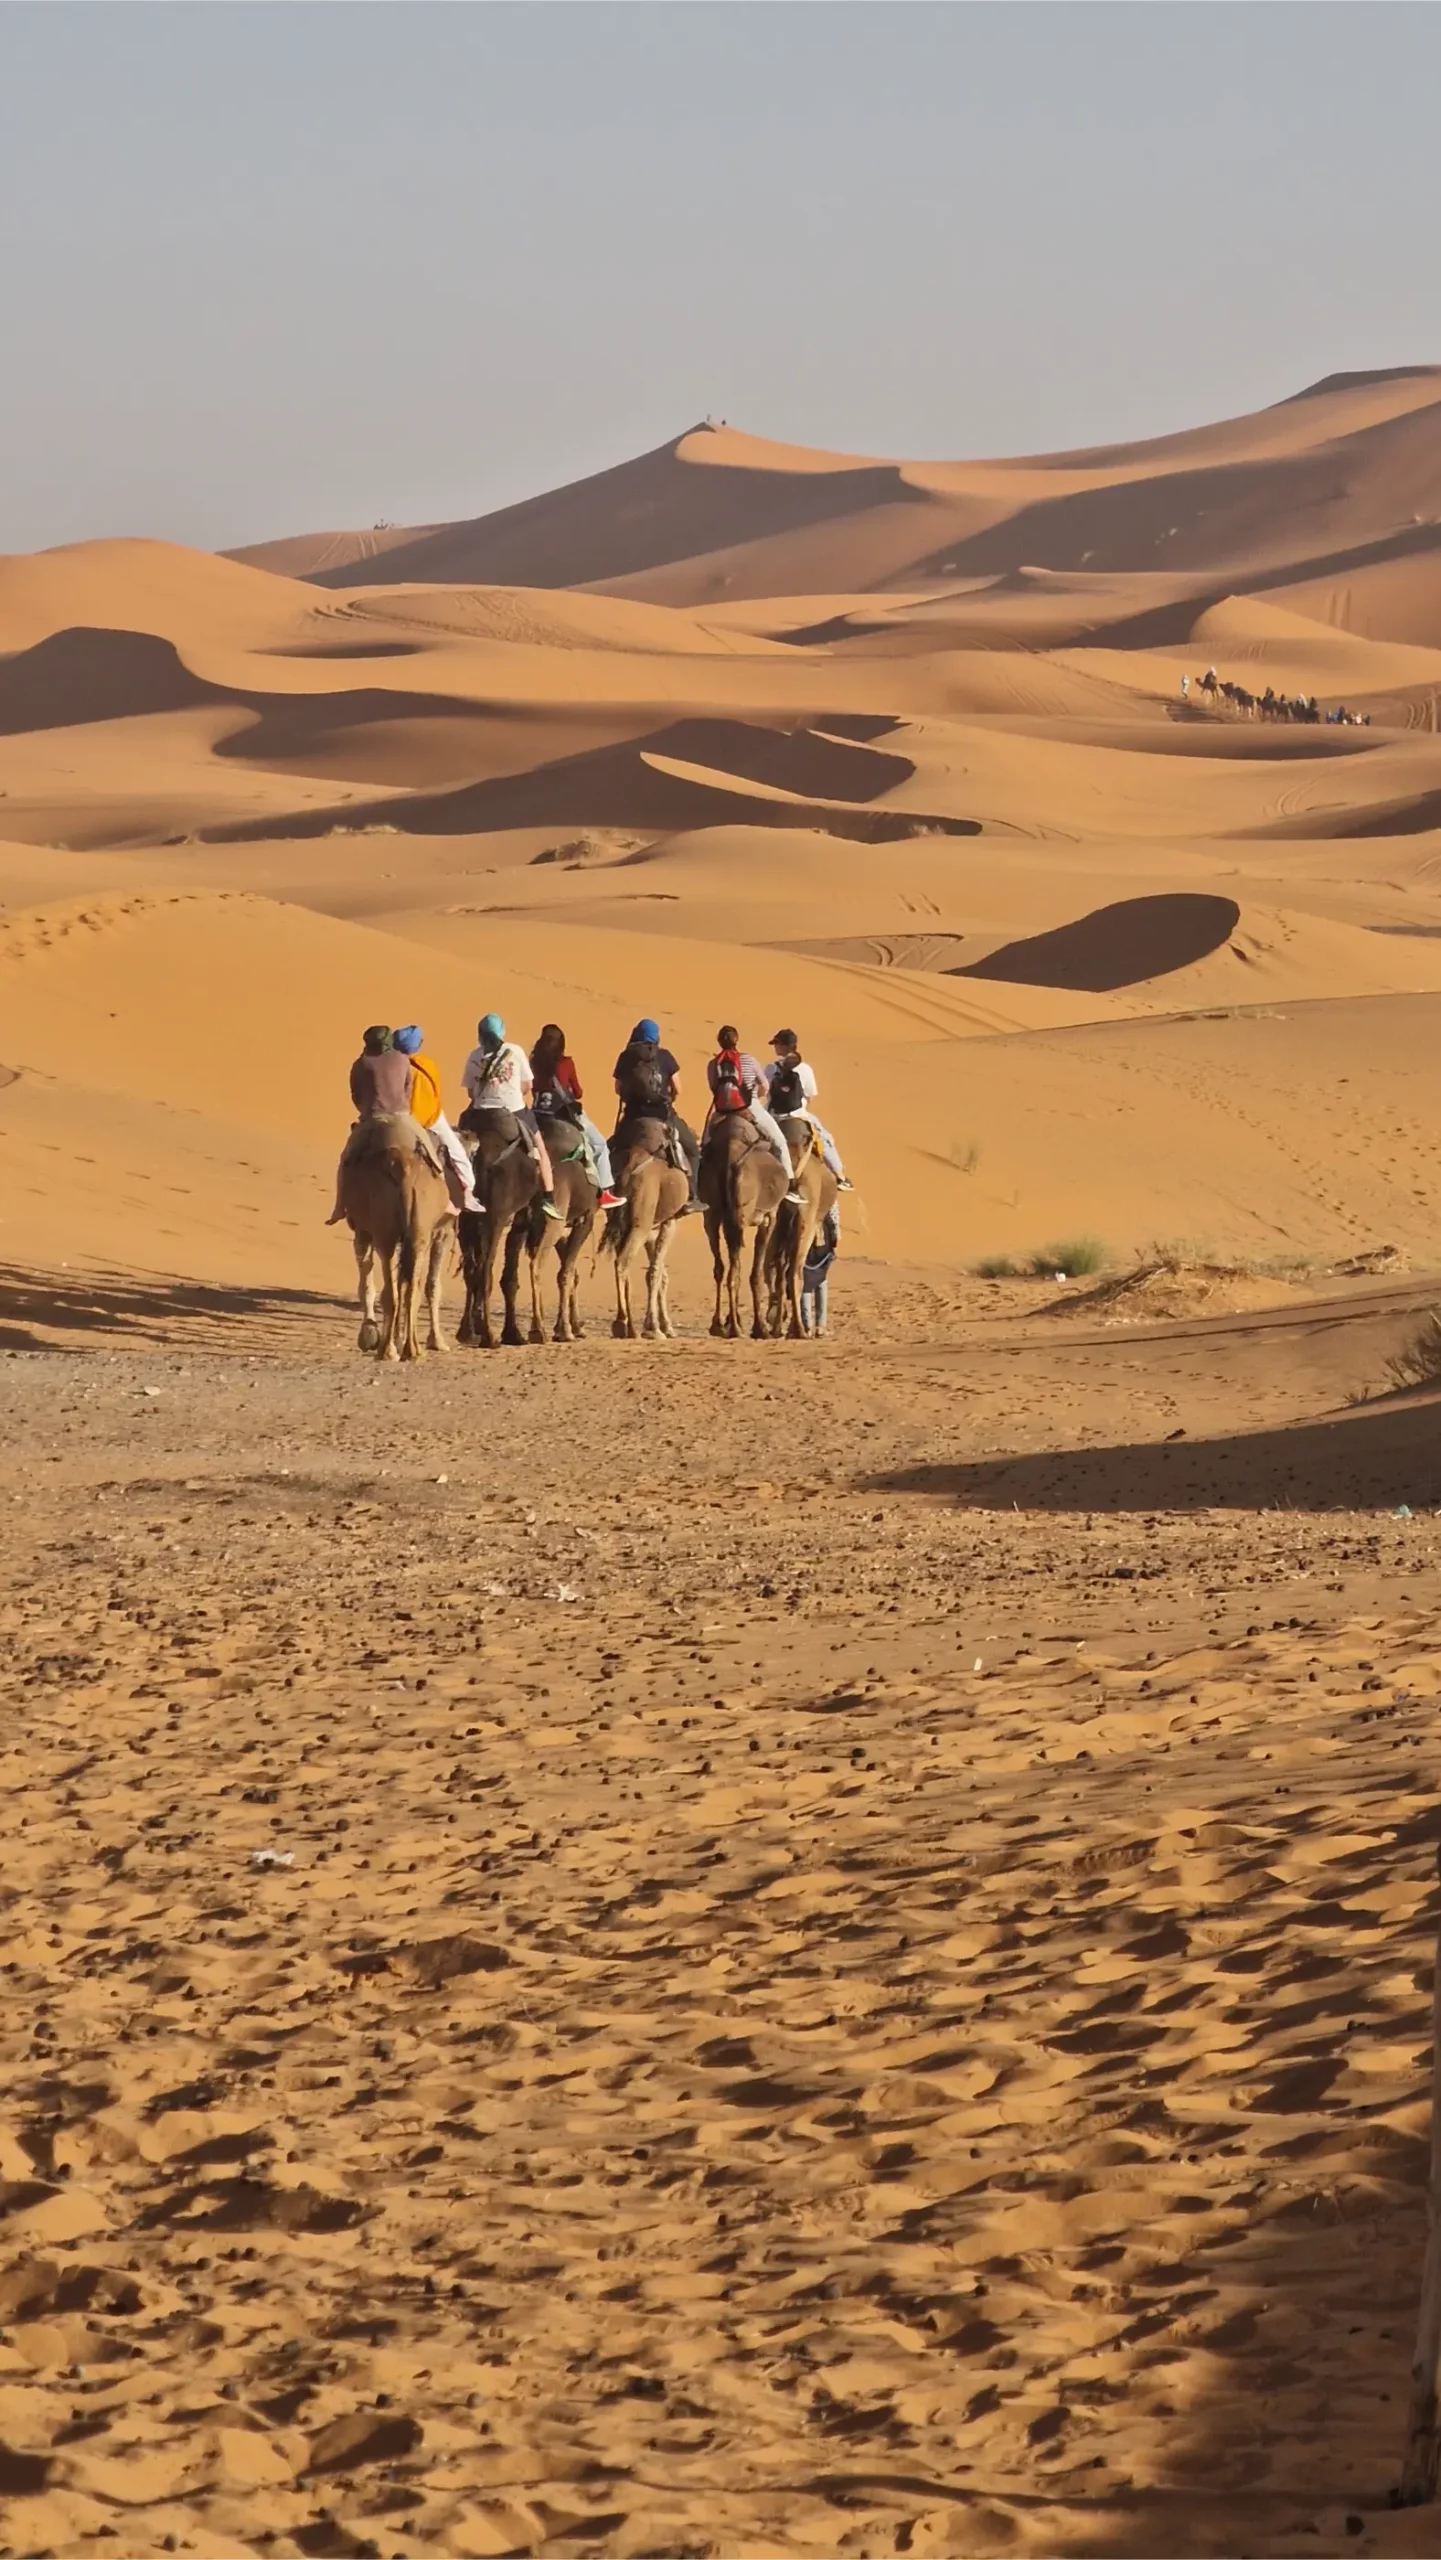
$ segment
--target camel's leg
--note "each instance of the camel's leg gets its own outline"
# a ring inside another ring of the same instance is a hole
[[[433,1352],[446,1353],[450,1347],[443,1333],[441,1315],[442,1294],[447,1265],[449,1240],[449,1221],[441,1221],[432,1235],[426,1292],[428,1327],[428,1347]]]
[[[722,1337],[726,1330],[723,1309],[723,1294],[725,1283],[725,1264],[722,1256],[720,1222],[718,1214],[708,1209],[705,1214],[705,1230],[712,1250],[715,1293],[713,1317],[710,1328],[711,1336]]]
[[[671,1315],[669,1299],[669,1254],[672,1237],[672,1223],[668,1222],[659,1233],[657,1261],[658,1265],[657,1289],[658,1319],[661,1332],[666,1339],[675,1338],[676,1329]]]
[[[664,1225],[652,1232],[647,1244],[646,1299],[644,1330],[647,1339],[663,1337],[663,1328],[660,1318],[660,1302],[664,1271],[663,1248],[667,1230]]]
[[[542,1245],[532,1245],[528,1235],[524,1243],[530,1284],[531,1304],[531,1321],[528,1339],[531,1344],[542,1344],[546,1338],[543,1318],[542,1291],[539,1268]]]
[[[559,1344],[578,1338],[574,1320],[574,1302],[578,1262],[583,1240],[577,1228],[568,1230],[557,1252],[557,1313],[552,1339]]]
[[[763,1267],[771,1229],[766,1225],[757,1231],[751,1257],[750,1280],[753,1319],[752,1339],[766,1339],[770,1328],[762,1310]]]
[[[398,1297],[394,1265],[395,1251],[394,1246],[382,1250],[381,1259],[383,1274],[383,1324],[380,1357],[386,1361],[395,1361],[400,1357],[397,1333]]]
[[[484,1270],[488,1221],[481,1221],[478,1234],[472,1229],[472,1240],[460,1246],[465,1294],[465,1301],[457,1339],[471,1348],[481,1342],[481,1277]]]
[[[501,1339],[505,1346],[514,1347],[523,1345],[524,1339],[519,1326],[517,1311],[520,1282],[519,1264],[525,1245],[525,1221],[518,1218],[513,1224],[507,1238],[502,1274],[504,1317]]]
[[[396,1255],[397,1332],[400,1358],[407,1362],[417,1361],[422,1355],[417,1324],[417,1297],[419,1276],[415,1204],[410,1200],[406,1209],[407,1223],[398,1243]]]
[[[727,1311],[726,1334],[729,1339],[738,1340],[741,1334],[740,1296],[741,1260],[744,1249],[744,1233],[742,1229],[735,1240],[727,1242]]]
[[[630,1234],[616,1256],[617,1314],[613,1330],[618,1338],[633,1340],[636,1336],[632,1299],[633,1280],[640,1257],[645,1248],[645,1240],[633,1224]]]
[[[498,1347],[492,1314],[496,1266],[500,1249],[500,1237],[494,1216],[487,1218],[485,1236],[479,1260],[477,1287],[477,1329],[481,1346],[488,1349]]]
[[[806,1259],[815,1237],[818,1222],[815,1214],[809,1211],[797,1214],[796,1233],[791,1241],[785,1276],[785,1302],[789,1310],[789,1320],[786,1326],[787,1337],[795,1341],[803,1338],[805,1330],[802,1318],[802,1284]]]
[[[359,1233],[353,1233],[352,1239],[357,1263],[361,1320],[357,1344],[363,1352],[376,1353],[381,1341],[381,1326],[379,1322],[376,1259],[373,1245]]]

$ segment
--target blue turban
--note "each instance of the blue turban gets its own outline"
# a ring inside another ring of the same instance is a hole
[[[503,1042],[505,1035],[505,1026],[502,1018],[492,1012],[483,1017],[478,1024],[478,1033],[481,1043],[492,1050]]]
[[[652,1045],[659,1045],[661,1036],[659,1024],[654,1019],[646,1018],[637,1023],[631,1036],[633,1041],[646,1042]]]
[[[424,1034],[420,1026],[413,1024],[394,1031],[392,1045],[395,1050],[407,1056],[414,1056],[423,1050]]]

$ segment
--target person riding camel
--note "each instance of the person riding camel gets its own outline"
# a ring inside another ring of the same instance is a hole
[[[533,1083],[529,1061],[520,1045],[506,1039],[504,1022],[496,1013],[487,1013],[478,1023],[478,1043],[467,1059],[461,1075],[473,1110],[497,1109],[511,1113],[523,1144],[535,1162],[541,1179],[544,1215],[559,1222],[563,1217],[554,1200],[554,1179],[548,1153],[538,1131],[531,1105]]]
[[[824,1161],[842,1192],[854,1189],[846,1174],[832,1134],[821,1122],[815,1107],[818,1089],[814,1070],[804,1061],[795,1029],[784,1027],[771,1038],[776,1061],[765,1070],[770,1110],[779,1119],[789,1116],[807,1119],[812,1125]]]
[[[673,1054],[661,1042],[660,1026],[653,1018],[641,1018],[615,1063],[614,1084],[621,1108],[611,1148],[622,1144],[629,1124],[646,1117],[661,1121],[668,1129],[673,1161],[688,1172],[689,1196],[683,1215],[698,1210],[697,1179],[700,1143],[676,1108],[680,1084],[680,1068]]]
[[[373,1025],[364,1030],[362,1050],[351,1066],[349,1077],[350,1098],[356,1116],[337,1165],[335,1204],[325,1223],[330,1226],[342,1222],[346,1215],[342,1199],[344,1170],[359,1151],[366,1124],[377,1118],[405,1114],[411,1111],[414,1078],[410,1060],[396,1050],[390,1026]]]
[[[567,1052],[564,1029],[555,1023],[545,1024],[530,1053],[535,1110],[546,1117],[574,1122],[585,1145],[588,1171],[599,1193],[598,1207],[606,1214],[625,1205],[614,1189],[609,1146],[598,1126],[583,1110],[583,1089],[573,1060]]]
[[[482,1207],[473,1190],[473,1163],[443,1112],[441,1070],[425,1052],[423,1028],[414,1024],[397,1029],[392,1036],[395,1051],[409,1059],[413,1078],[410,1112],[441,1149],[454,1210],[479,1214]]]
[[[753,1055],[740,1049],[738,1030],[732,1025],[722,1024],[717,1031],[717,1052],[708,1063],[707,1076],[711,1100],[705,1135],[716,1122],[728,1116],[745,1112],[787,1175],[787,1202],[800,1207],[802,1198],[794,1188],[794,1171],[785,1136],[768,1106],[768,1090],[765,1072]]]

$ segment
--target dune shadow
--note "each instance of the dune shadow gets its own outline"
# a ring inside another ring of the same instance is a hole
[[[1226,942],[1239,921],[1240,909],[1234,900],[1211,894],[1171,892],[1113,902],[1063,927],[1007,944],[979,961],[945,971],[949,976],[1086,992],[1115,990],[1176,971],[1208,957]]]
[[[1420,793],[1375,803],[1369,808],[1336,809],[1308,812],[1247,830],[1248,838],[1271,840],[1357,840],[1398,837],[1441,829],[1441,788]]]
[[[272,1340],[276,1326],[291,1327],[315,1317],[331,1318],[347,1301],[304,1289],[215,1287],[181,1279],[117,1271],[56,1271],[0,1263],[0,1350],[54,1352],[62,1347],[51,1338],[57,1333],[76,1336],[75,1349],[83,1348],[82,1337],[140,1344],[174,1343],[178,1335],[204,1334],[207,1347],[256,1348],[258,1328],[264,1328],[259,1347]]]
[[[1409,1506],[1414,1510],[1441,1502],[1441,1399],[1440,1395],[1417,1401],[1389,1399],[1307,1423],[1207,1439],[1129,1443],[1021,1453],[1014,1456],[909,1468],[864,1480],[868,1488],[944,1498],[977,1510],[1106,1513],[1292,1508],[1314,1511]]]
[[[894,464],[866,464],[824,473],[715,468],[681,457],[679,446],[706,434],[699,426],[660,448],[561,488],[476,518],[422,530],[382,552],[310,572],[308,584],[335,590],[417,583],[518,585],[537,589],[597,585],[895,504],[927,505]]]
[[[153,634],[78,626],[52,634],[34,646],[0,661],[0,735],[7,736],[164,712],[189,710],[234,699],[226,690],[198,678],[185,667],[172,643]]]
[[[322,642],[273,647],[256,654],[289,660],[343,662],[394,659],[425,654],[425,643],[377,640],[371,641]]]
[[[375,823],[412,834],[476,834],[542,826],[576,829],[603,826],[659,835],[724,824],[814,828],[852,840],[882,843],[934,834],[977,835],[980,822],[939,813],[871,806],[915,772],[909,758],[818,727],[797,729],[698,717],[674,721],[653,732],[454,788],[236,822],[204,831],[206,842],[314,838]]]

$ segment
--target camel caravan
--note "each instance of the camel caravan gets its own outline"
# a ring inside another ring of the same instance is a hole
[[[615,1293],[614,1336],[625,1339],[673,1337],[667,1258],[678,1221],[700,1214],[712,1250],[715,1296],[711,1334],[727,1338],[825,1337],[829,1272],[840,1241],[840,1193],[851,1188],[833,1139],[816,1114],[817,1082],[792,1028],[776,1032],[769,1066],[741,1047],[736,1026],[722,1025],[707,1069],[708,1113],[699,1138],[679,1113],[680,1067],[653,1019],[638,1021],[612,1072],[619,1117],[609,1142],[584,1107],[584,1091],[561,1026],[546,1024],[528,1055],[493,1012],[482,1017],[461,1077],[468,1103],[454,1128],[442,1110],[442,1076],[418,1025],[369,1027],[349,1076],[355,1119],[339,1161],[331,1223],[349,1225],[359,1274],[360,1349],[391,1361],[449,1349],[441,1322],[441,1294],[456,1239],[466,1294],[457,1341],[480,1348],[547,1340],[542,1281],[553,1249],[557,1308],[550,1338],[564,1344],[583,1339],[578,1307],[582,1256],[599,1225],[598,1252],[611,1260]],[[524,1259],[531,1298],[528,1336],[518,1314]]]
[[[1223,709],[1245,718],[1316,725],[1371,727],[1371,715],[1354,712],[1343,704],[1323,713],[1316,696],[1291,696],[1268,685],[1260,695],[1230,680],[1220,679],[1212,665],[1196,681],[1194,693],[1191,675],[1183,674],[1180,687],[1183,704],[1199,701],[1212,711]]]

